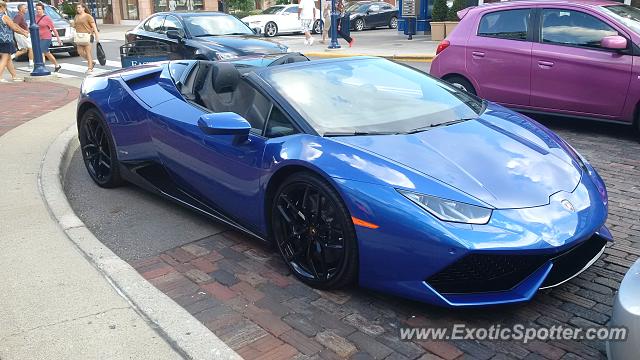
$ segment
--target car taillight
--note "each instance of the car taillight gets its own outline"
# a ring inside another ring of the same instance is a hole
[[[437,47],[436,51],[436,55],[437,55],[443,51],[448,47],[449,47],[450,43],[448,40],[442,40]]]

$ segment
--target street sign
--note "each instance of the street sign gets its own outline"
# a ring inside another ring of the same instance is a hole
[[[408,18],[409,17],[416,17],[416,0],[402,0],[402,17]]]

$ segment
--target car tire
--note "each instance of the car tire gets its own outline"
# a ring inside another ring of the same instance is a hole
[[[113,188],[122,185],[123,181],[120,174],[120,168],[110,130],[100,113],[95,109],[90,109],[85,112],[81,118],[79,132],[80,147],[84,163],[90,176],[95,183],[101,187],[106,188]]]
[[[389,25],[388,25],[390,29],[397,29],[397,18],[396,16],[392,16],[389,22]]]
[[[451,77],[446,77],[444,80],[448,82],[452,85],[457,88],[465,91],[474,95],[477,95],[475,88],[473,86],[468,80],[461,76],[449,76]]]
[[[358,250],[354,225],[347,209],[339,195],[330,184],[317,175],[306,172],[300,172],[292,175],[283,181],[276,191],[271,204],[271,226],[274,242],[283,259],[293,273],[298,279],[312,287],[323,289],[338,289],[354,283],[357,279],[358,265]]]
[[[320,34],[322,31],[322,24],[321,20],[316,20],[313,25],[312,32],[314,34]]]
[[[73,51],[68,52],[69,56],[74,57],[75,57],[79,56],[79,52],[77,51],[77,47],[76,49],[75,46]]]
[[[365,26],[365,24],[364,19],[360,18],[359,18],[355,20],[354,25],[354,30],[356,31],[360,31],[364,30]]]
[[[278,33],[278,27],[276,23],[271,21],[266,24],[265,23],[264,34],[267,37],[273,37],[277,35]]]

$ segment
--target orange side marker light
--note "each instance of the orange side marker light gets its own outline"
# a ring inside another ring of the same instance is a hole
[[[379,226],[375,224],[368,222],[352,216],[353,217],[351,217],[354,224],[354,225],[361,226],[366,228],[375,229],[379,228]]]

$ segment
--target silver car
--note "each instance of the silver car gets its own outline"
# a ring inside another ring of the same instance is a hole
[[[52,6],[45,4],[45,14],[51,18],[63,44],[58,44],[54,35],[52,41],[52,45],[49,50],[53,53],[67,52],[72,56],[78,56],[76,47],[73,41],[75,32],[69,21]],[[7,5],[9,15],[12,19],[18,14],[18,5],[22,4],[26,4],[26,2],[8,2]],[[28,12],[25,16],[28,24],[30,24]]]
[[[640,258],[629,270],[625,276],[621,284],[614,303],[612,315],[609,325],[610,328],[617,327],[625,327],[627,330],[627,337],[626,341],[611,341],[607,342],[607,353],[609,360],[633,360],[640,359]]]

